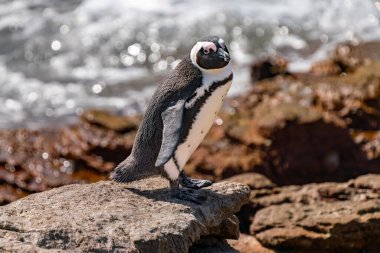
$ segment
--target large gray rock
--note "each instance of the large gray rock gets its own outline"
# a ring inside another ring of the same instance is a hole
[[[206,189],[199,190],[208,198],[202,205],[197,205],[170,197],[167,181],[159,178],[153,178],[125,185],[107,181],[84,185],[69,185],[41,193],[34,194],[0,208],[0,251],[11,252],[95,252],[187,252],[192,244],[203,238],[212,237],[221,239],[234,238],[238,237],[238,223],[233,215],[249,199],[249,188],[245,185],[234,183],[217,183]]]

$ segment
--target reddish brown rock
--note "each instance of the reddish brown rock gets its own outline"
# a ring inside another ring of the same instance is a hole
[[[368,64],[371,61],[376,61],[380,60],[380,47],[379,43],[375,42],[367,42],[358,44],[347,43],[339,44],[333,52],[331,57],[340,67],[343,72],[349,72],[353,71],[360,66]]]
[[[269,207],[260,211],[256,215],[253,225],[257,230],[256,236],[260,242],[269,247],[274,247],[278,249],[311,249],[315,250],[319,249],[326,250],[372,250],[378,248],[378,243],[377,239],[380,235],[380,231],[378,228],[380,224],[380,218],[379,209],[380,201],[371,200],[353,206],[346,202],[326,203],[322,205],[308,206],[289,204],[284,204],[280,206]],[[265,215],[266,222],[263,221]]]
[[[269,189],[273,189],[276,185],[272,182],[266,177],[260,174],[256,173],[243,173],[245,174],[240,174],[229,178],[224,181],[241,183],[249,186],[251,190]]]
[[[333,183],[313,184],[301,186],[293,186],[274,188],[271,193],[264,196],[256,196],[253,190],[251,194],[251,203],[261,207],[255,214],[251,228],[251,232],[264,246],[280,250],[289,250],[289,252],[299,252],[299,250],[320,250],[324,252],[334,252],[338,251],[351,252],[365,251],[372,252],[378,247],[378,239],[380,235],[380,192],[380,175],[366,175],[344,183]]]
[[[365,163],[365,158],[362,153],[359,146],[353,141],[347,129],[320,120],[310,123],[300,124],[295,122],[289,123],[283,128],[277,131],[272,134],[272,143],[268,149],[266,163],[265,174],[277,183],[282,185],[289,184],[301,184],[313,182],[336,181],[344,181],[357,176],[369,172],[359,164]]]
[[[380,161],[377,157],[377,145],[378,141],[375,137],[366,142],[359,142],[354,137],[363,132],[373,131],[373,136],[379,132],[380,116],[380,85],[379,62],[372,62],[357,68],[355,71],[344,76],[326,77],[319,77],[303,76],[283,78],[277,78],[270,81],[262,81],[255,86],[251,93],[232,102],[240,106],[234,107],[234,114],[225,118],[225,126],[226,136],[246,145],[259,155],[251,169],[266,175],[277,184],[302,184],[311,182],[336,181],[343,181],[370,172],[379,173]]]
[[[101,126],[107,129],[110,129],[119,132],[127,132],[133,130],[137,130],[141,119],[141,116],[122,117],[114,115],[102,110],[88,110],[81,115],[81,119],[88,122],[92,124]]]
[[[111,171],[117,163],[123,160],[130,152],[133,142],[135,131],[131,131],[124,134],[99,126],[99,124],[91,124],[86,121],[83,121],[74,126],[69,126],[57,129],[31,130],[24,129],[8,130],[0,132],[0,182],[5,182],[7,186],[1,192],[2,203],[7,203],[23,196],[27,193],[43,191],[55,187],[73,183],[94,182],[108,177],[107,173]],[[116,115],[108,118],[111,121],[117,119]],[[11,191],[12,188],[20,189],[21,193],[16,191]],[[101,117],[106,117],[104,112]]]
[[[245,234],[241,234],[238,240],[228,240],[228,243],[235,249],[241,253],[275,253],[275,251],[268,248],[266,248],[260,244],[255,237]]]
[[[369,62],[374,61],[380,61],[380,44],[377,42],[367,42],[365,43],[356,44],[348,43],[344,43],[337,45],[336,49],[332,52],[329,59],[320,61],[313,64],[311,68],[310,73],[321,76],[337,75],[355,71],[360,66],[369,64]]]
[[[5,183],[0,183],[0,205],[3,205],[16,200],[23,197],[27,195],[27,193],[16,187]]]
[[[287,72],[288,63],[287,62],[284,58],[280,57],[271,57],[273,58],[269,58],[263,59],[255,63],[251,66],[251,79],[255,81],[259,81],[265,79],[274,77],[281,74],[286,74]]]

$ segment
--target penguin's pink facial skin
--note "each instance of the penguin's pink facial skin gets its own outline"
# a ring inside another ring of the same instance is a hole
[[[209,54],[211,52],[209,51],[213,51],[216,52],[217,50],[217,49],[216,45],[212,42],[206,42],[204,43],[203,44],[202,49],[205,54]]]
[[[203,39],[195,44],[191,51],[190,57],[193,63],[194,64],[203,69],[208,70],[221,69],[228,65],[230,58],[229,53],[224,41],[220,38],[216,36],[212,36]]]

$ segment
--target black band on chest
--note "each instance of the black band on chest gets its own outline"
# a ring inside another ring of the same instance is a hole
[[[196,118],[196,117],[207,100],[212,94],[216,89],[226,84],[230,81],[232,80],[233,76],[232,72],[228,77],[220,81],[214,82],[211,84],[209,88],[205,92],[202,97],[198,98],[195,102],[192,107],[186,108],[184,112],[183,122],[183,126],[180,138],[179,145],[185,142],[189,133],[190,130]],[[190,101],[191,97],[190,99],[187,101]],[[212,117],[212,115],[209,116]]]

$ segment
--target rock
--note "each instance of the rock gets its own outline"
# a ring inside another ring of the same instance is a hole
[[[312,65],[310,69],[310,73],[314,75],[323,76],[338,75],[342,73],[343,71],[341,67],[335,61],[328,59],[329,60],[324,60],[316,62]]]
[[[257,81],[265,79],[274,77],[281,74],[286,74],[287,72],[288,63],[287,62],[284,58],[277,56],[278,57],[274,57],[260,60],[255,63],[251,66],[251,78],[253,81]]]
[[[201,206],[178,200],[170,196],[167,181],[159,178],[152,178],[125,185],[107,181],[83,185],[70,185],[31,195],[0,208],[0,251],[5,252],[26,252],[33,251],[40,252],[55,251],[64,252],[83,251],[87,252],[102,251],[135,252],[187,252],[191,246],[200,239],[208,236],[223,239],[230,237],[236,238],[236,218],[232,217],[248,199],[249,193],[249,187],[235,183],[217,183],[206,189],[200,190],[208,198]],[[229,231],[224,230],[226,225],[230,226]]]
[[[349,185],[354,187],[356,189],[367,189],[374,192],[374,193],[378,193],[379,190],[380,192],[380,178],[378,175],[374,175],[370,174],[369,175],[365,175],[357,178],[357,179],[349,181]]]
[[[342,72],[352,72],[360,66],[367,64],[371,61],[376,61],[380,60],[380,53],[378,53],[380,49],[380,44],[374,41],[368,42],[358,44],[346,43],[338,44],[333,52],[332,51],[331,57],[337,65],[341,67]]]
[[[126,117],[114,115],[108,112],[101,110],[87,110],[81,115],[81,119],[88,122],[92,124],[98,125],[118,132],[127,132],[133,130],[137,130],[142,117]]]
[[[361,43],[357,45],[350,43],[342,43],[337,45],[335,49],[331,54],[329,59],[320,61],[313,64],[310,70],[310,73],[321,76],[337,75],[355,71],[360,66],[368,64],[372,61],[380,61],[380,44],[377,42],[367,42],[365,43]]]
[[[136,131],[131,131],[123,134],[92,124],[85,122],[81,122],[76,125],[54,129],[32,130],[25,129],[5,130],[0,132],[0,183],[4,182],[7,188],[12,187],[18,189],[23,192],[37,192],[46,190],[55,187],[75,183],[95,182],[107,178],[110,171],[129,154],[133,144],[134,136]],[[18,194],[14,191],[7,191],[15,197],[2,197],[5,204],[27,194]]]
[[[241,183],[249,186],[251,190],[250,198],[250,202],[247,204],[242,206],[240,210],[236,215],[240,221],[239,227],[241,232],[245,233],[249,233],[250,229],[250,225],[255,212],[262,207],[255,202],[256,197],[273,193],[273,189],[276,188],[276,185],[263,175],[256,173],[245,173],[238,175],[234,176],[227,179],[224,181]]]
[[[263,189],[271,189],[275,187],[276,185],[266,177],[258,173],[246,173],[238,175],[229,178],[224,181],[233,182],[235,182],[247,185],[249,186],[251,190],[256,189],[258,190]]]
[[[192,246],[190,247],[189,252],[190,253],[239,253],[239,251],[238,251],[232,247],[224,240],[219,239],[215,238],[203,238],[197,242]]]
[[[249,235],[245,234],[241,234],[238,240],[228,240],[228,243],[235,249],[239,252],[242,253],[275,253],[275,251],[268,248],[266,248],[260,244],[254,236]]]
[[[8,184],[2,183],[4,184],[0,184],[0,205],[3,205],[16,200],[23,197],[27,195],[28,194],[20,189]]]
[[[334,183],[312,184],[301,186],[290,186],[273,189],[271,193],[264,196],[255,196],[251,192],[251,205],[260,206],[254,216],[250,232],[266,247],[278,250],[288,250],[292,252],[306,251],[341,252],[376,252],[378,245],[378,239],[380,235],[380,175],[366,175],[344,183]]]
[[[265,174],[276,183],[281,185],[292,184],[303,184],[313,182],[336,181],[343,181],[369,172],[359,164],[365,163],[365,159],[359,146],[353,140],[347,129],[320,120],[310,123],[287,123],[285,127],[272,133],[272,137],[273,141],[268,149],[266,161]]]
[[[258,213],[254,223],[258,232],[255,236],[265,245],[269,247],[275,247],[279,249],[310,249],[315,250],[319,249],[335,251],[338,250],[369,250],[378,248],[378,239],[380,235],[380,229],[376,229],[380,226],[380,201],[370,200],[353,206],[348,202],[326,203],[322,205],[312,206],[308,206],[288,204],[284,204],[280,206],[266,208]],[[263,227],[260,221],[265,216],[266,221]],[[273,227],[268,229],[267,227]]]
[[[233,140],[233,145],[226,145],[225,149],[229,150],[243,143],[247,148],[248,152],[242,152],[243,156],[255,154],[255,158],[249,163],[250,169],[241,169],[239,173],[253,171],[264,174],[277,184],[282,185],[329,181],[344,181],[368,173],[379,173],[380,162],[378,145],[379,141],[380,103],[380,85],[379,62],[371,62],[366,65],[357,67],[354,72],[342,76],[314,77],[310,75],[299,75],[291,77],[284,77],[258,82],[249,94],[231,101],[230,114],[223,114],[225,136]],[[207,160],[213,160],[213,154],[207,154]],[[219,161],[223,162],[223,157],[219,157]],[[228,153],[223,156],[228,158]]]

